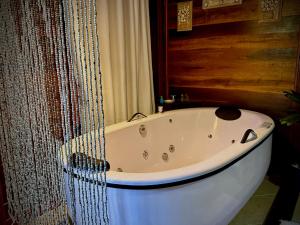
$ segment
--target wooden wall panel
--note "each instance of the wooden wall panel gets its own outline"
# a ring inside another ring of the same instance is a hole
[[[243,4],[234,6],[218,8],[214,9],[202,10],[202,0],[193,0],[193,27],[197,26],[213,24],[220,24],[225,23],[246,21],[253,20],[259,20],[260,16],[259,1],[261,0],[243,0]],[[282,12],[282,16],[300,15],[300,5],[298,0],[283,0]],[[168,21],[168,25],[169,29],[176,29],[177,17],[177,7],[176,3],[183,0],[170,0],[169,3],[168,9],[169,14]]]
[[[193,19],[193,30],[189,32],[176,32],[176,0],[171,0],[169,4],[169,15],[168,19],[169,29],[168,56],[168,80],[170,93],[180,95],[187,92],[191,101],[200,102],[204,101],[208,104],[233,104],[243,108],[270,112],[275,116],[281,115],[292,104],[281,94],[285,90],[294,89],[297,85],[298,74],[297,70],[300,16],[300,8],[298,0],[283,0],[282,17],[278,22],[260,22],[260,0],[244,0],[242,5],[206,10],[202,10],[202,0],[194,0]]]
[[[283,0],[283,2],[282,15],[284,16],[299,15],[300,13],[300,4],[298,0]]]
[[[193,26],[205,25],[212,24],[217,24],[233,22],[242,21],[254,20],[258,19],[259,14],[258,7],[258,1],[244,0],[242,5],[238,5],[229,7],[227,7],[205,10],[202,9],[202,0],[193,0]],[[170,29],[175,29],[177,26],[177,7],[176,3],[179,1],[169,1],[169,20],[168,24]]]
[[[168,95],[169,90],[165,87],[169,85],[167,83],[167,70],[166,72],[167,50],[168,31],[167,22],[167,0],[149,0],[150,21],[151,39],[152,61],[153,75],[153,80],[156,85],[154,85],[154,89],[155,99],[159,99],[160,95]]]

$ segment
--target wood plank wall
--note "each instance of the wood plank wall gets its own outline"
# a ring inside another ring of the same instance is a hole
[[[179,96],[183,93],[188,95],[191,102],[200,102],[210,105],[236,105],[240,107],[264,112],[274,116],[281,115],[292,104],[282,94],[283,90],[299,89],[299,73],[297,69],[299,38],[300,16],[300,0],[283,0],[281,19],[275,22],[261,22],[260,0],[244,0],[242,5],[205,10],[202,9],[202,0],[193,0],[193,30],[186,32],[177,32],[177,0],[168,0],[168,28],[169,34],[167,48],[168,59],[167,64],[167,88],[171,94]]]

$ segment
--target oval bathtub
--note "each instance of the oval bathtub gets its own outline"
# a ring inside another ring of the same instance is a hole
[[[224,120],[215,115],[216,108],[197,108],[171,111],[152,115],[145,118],[129,122],[123,122],[106,128],[106,157],[111,167],[107,174],[107,191],[109,216],[111,225],[225,225],[229,223],[252,195],[263,180],[269,165],[271,152],[272,134],[274,123],[270,117],[260,113],[240,109],[241,116],[234,120]],[[80,187],[84,181],[75,178],[74,187],[76,202],[76,224],[80,224],[89,218],[83,218],[82,207],[79,207]],[[70,199],[68,185],[66,185],[68,203]],[[65,181],[69,182],[69,175],[65,172]],[[85,202],[94,202],[93,198],[87,198]],[[245,138],[245,133],[248,129],[249,136]],[[244,138],[245,143],[240,142]]]

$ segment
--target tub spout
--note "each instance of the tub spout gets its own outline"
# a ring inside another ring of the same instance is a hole
[[[137,120],[138,119],[147,117],[147,116],[139,112],[138,112],[134,114],[133,115],[128,121],[129,122],[134,121],[132,120]]]
[[[175,95],[171,95],[172,98],[171,99],[167,99],[163,100],[163,103],[167,104],[171,104],[175,102],[175,98],[176,96]]]

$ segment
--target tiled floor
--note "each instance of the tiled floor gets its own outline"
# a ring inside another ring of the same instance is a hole
[[[296,207],[294,211],[293,217],[293,221],[300,223],[300,195],[299,193],[298,200]]]
[[[279,189],[279,187],[273,184],[266,178],[261,185],[255,193],[244,207],[229,225],[262,225],[268,212],[277,193]],[[300,223],[300,196],[299,194],[298,202],[295,211],[294,209],[293,221]],[[48,218],[47,216],[53,217],[53,211],[49,213],[42,216],[44,217],[40,217],[38,222],[46,221]],[[62,213],[66,208],[60,208]]]
[[[279,189],[279,187],[273,184],[266,178],[261,185],[245,206],[234,219],[229,225],[262,225],[268,212],[277,193]],[[298,202],[295,210],[294,211],[293,221],[300,223],[300,196],[299,194]]]

